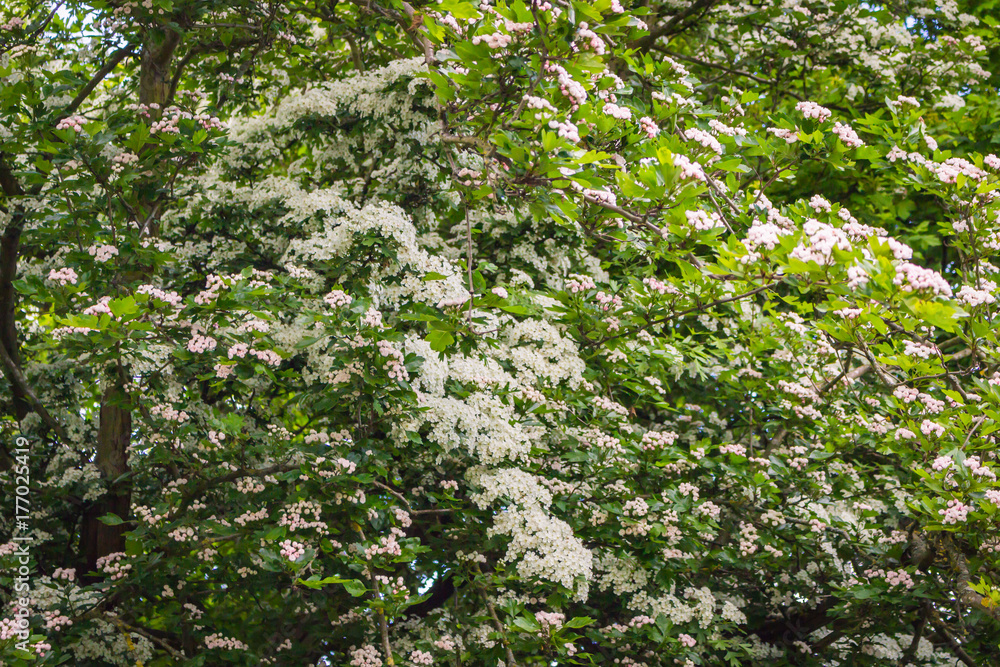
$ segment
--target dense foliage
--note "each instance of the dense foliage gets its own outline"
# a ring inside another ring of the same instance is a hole
[[[8,0],[0,10],[0,410],[0,484],[7,502],[0,517],[0,659],[6,665],[507,665],[1000,665],[1000,341],[994,320],[1000,276],[1000,109],[995,0],[721,2],[717,0],[441,0]],[[20,525],[15,499],[31,508]]]

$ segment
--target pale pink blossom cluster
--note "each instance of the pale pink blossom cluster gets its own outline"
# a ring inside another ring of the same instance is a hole
[[[45,611],[43,614],[46,629],[51,629],[55,631],[58,631],[65,627],[72,625],[73,621],[68,617],[57,611]]]
[[[742,125],[735,127],[730,126],[716,119],[711,119],[708,123],[709,127],[718,134],[723,134],[732,137],[736,136],[738,134],[744,137],[747,133],[747,131]]]
[[[927,291],[937,295],[951,297],[952,293],[950,285],[939,273],[931,269],[924,268],[909,262],[903,262],[896,267],[896,275],[893,281],[895,285],[901,286],[904,292]]]
[[[646,134],[648,138],[652,139],[659,135],[660,129],[656,123],[649,117],[644,117],[639,119],[640,130]]]
[[[404,365],[404,356],[402,352],[396,349],[391,342],[382,340],[377,343],[380,354],[387,359],[382,368],[387,371],[390,379],[401,381],[409,381],[409,374]]]
[[[179,542],[186,542],[195,540],[197,536],[195,530],[188,526],[181,526],[168,533],[168,536],[172,539]]]
[[[214,633],[204,638],[206,648],[210,649],[239,650],[248,650],[248,645],[241,641],[233,638],[228,638],[218,633]]]
[[[817,194],[810,199],[809,204],[814,210],[819,211],[832,212],[832,204],[822,196]]]
[[[180,307],[184,301],[181,295],[174,291],[166,291],[148,284],[146,285],[141,285],[136,289],[136,293],[148,295],[152,298],[166,303],[175,307]]]
[[[598,302],[602,310],[607,311],[620,308],[623,302],[620,296],[608,294],[602,291],[600,291],[595,294],[595,298]]]
[[[288,526],[290,531],[316,529],[323,531],[327,531],[327,524],[321,519],[322,511],[322,506],[318,503],[306,500],[302,500],[293,504],[284,510],[278,524],[280,526]],[[312,515],[312,520],[308,520],[308,515]]]
[[[714,520],[718,520],[721,514],[721,507],[710,501],[705,501],[704,503],[694,508],[695,513]]]
[[[82,124],[88,121],[83,117],[78,115],[73,115],[59,121],[56,126],[56,130],[72,129],[76,132],[82,131]]]
[[[236,366],[232,364],[225,364],[219,363],[214,366],[213,369],[215,372],[217,377],[221,379],[225,379],[231,376],[236,370]]]
[[[891,108],[896,109],[904,105],[908,105],[916,107],[920,106],[919,100],[910,96],[899,95],[895,100],[890,100],[889,105]]]
[[[441,309],[448,308],[457,308],[468,302],[472,295],[466,292],[466,293],[454,298],[447,299],[443,299],[437,302],[437,307]],[[382,316],[378,313],[380,318]],[[379,311],[373,311],[377,313]],[[368,313],[366,313],[367,318]]]
[[[225,129],[225,124],[219,118],[206,114],[195,114],[182,110],[174,106],[164,109],[162,117],[150,125],[150,134],[164,133],[180,134],[180,121],[184,119],[193,120],[203,128],[208,131]],[[145,105],[130,105],[137,109]],[[145,108],[154,108],[152,104]]]
[[[965,467],[975,476],[982,477],[995,481],[997,480],[997,477],[993,470],[988,467],[984,466],[978,456],[969,456],[964,462]]]
[[[606,46],[604,42],[597,33],[589,29],[589,24],[585,22],[580,23],[576,38],[577,41],[582,43],[583,49],[591,51],[599,55],[603,55],[606,51]]]
[[[953,459],[951,457],[942,455],[936,458],[932,463],[932,469],[936,471],[943,471],[948,469],[952,467],[954,463]]]
[[[564,613],[539,611],[535,613],[535,618],[544,630],[548,628],[558,629],[564,625],[566,618]]]
[[[711,150],[717,154],[721,155],[723,151],[722,145],[713,135],[697,128],[692,128],[685,131],[687,140],[696,142],[702,146]]]
[[[758,247],[762,246],[772,251],[780,242],[780,237],[789,233],[789,230],[783,228],[771,222],[763,223],[756,222],[748,228],[746,237],[742,242],[749,252],[755,251]]]
[[[587,189],[583,189],[582,192],[585,198],[604,204],[609,204],[613,206],[617,204],[617,196],[612,192],[605,190]]]
[[[698,643],[695,639],[686,633],[682,633],[677,637],[682,645],[688,648],[692,648]]]
[[[348,307],[352,302],[352,297],[341,290],[334,290],[327,294],[324,298],[325,303],[332,307],[337,308]]]
[[[493,33],[485,35],[477,35],[472,38],[472,44],[477,45],[484,42],[490,49],[500,49],[505,48],[514,40],[511,35],[497,31]]]
[[[991,503],[999,507],[1000,507],[1000,490],[995,489],[991,489],[984,492],[985,500]]]
[[[397,528],[393,527],[390,535],[380,537],[378,544],[373,544],[364,549],[364,557],[369,560],[378,555],[386,555],[392,557],[400,556],[402,552],[401,547],[397,540],[397,534],[401,536],[404,534]]]
[[[723,228],[725,225],[722,219],[717,212],[710,212],[699,209],[697,210],[689,210],[685,211],[685,216],[689,225],[699,231],[705,231],[717,228]]]
[[[756,543],[759,538],[756,529],[752,524],[745,522],[741,522],[740,527],[740,539],[739,546],[741,555],[745,557],[751,555],[756,552],[758,548]]]
[[[626,502],[623,506],[623,512],[626,516],[641,517],[649,513],[649,505],[643,498],[636,498]]]
[[[491,289],[490,292],[502,299],[506,299],[509,295],[507,290],[503,286],[498,286]]]
[[[383,663],[381,655],[376,647],[372,645],[363,645],[360,649],[351,649],[351,654],[352,658],[350,664],[354,667],[382,667]]]
[[[234,329],[234,333],[240,334],[252,331],[263,333],[270,331],[270,324],[263,320],[254,318],[240,324]]]
[[[865,570],[865,576],[871,579],[879,578],[884,580],[889,584],[890,588],[901,587],[908,589],[912,588],[915,584],[911,576],[907,571],[902,569],[890,570],[885,570],[878,568]]]
[[[195,333],[187,344],[187,348],[190,352],[197,353],[201,353],[214,350],[217,346],[217,342],[214,338]]]
[[[812,101],[800,101],[795,108],[806,118],[811,119],[815,119],[821,122],[828,120],[832,114],[830,110]]]
[[[798,131],[793,129],[786,129],[775,127],[770,127],[766,129],[777,137],[784,140],[788,144],[795,143],[798,139]]]
[[[263,508],[255,512],[248,511],[232,520],[233,522],[241,526],[244,526],[251,522],[263,520],[267,518],[268,512],[266,508]]]
[[[95,330],[88,327],[59,327],[61,328],[56,328],[50,331],[50,335],[56,340],[60,340],[64,337],[72,334],[83,333],[85,334]]]
[[[994,303],[996,299],[990,291],[976,289],[968,285],[966,285],[961,288],[956,296],[956,300],[970,307],[976,307],[981,305]]]
[[[864,268],[858,265],[853,265],[848,268],[848,286],[853,289],[865,286],[869,281],[869,276]]]
[[[113,311],[111,311],[110,304],[112,297],[108,296],[103,296],[96,303],[88,307],[82,311],[84,315],[100,315],[105,314],[110,316],[114,319]]]
[[[431,653],[418,650],[413,650],[410,655],[410,661],[416,665],[429,665],[433,664],[433,657]]]
[[[990,154],[984,157],[984,164],[991,168],[995,170],[1000,170],[1000,157],[994,154]]]
[[[448,635],[444,635],[438,640],[434,641],[434,646],[442,650],[447,652],[451,652],[455,650],[456,646],[453,638]]]
[[[150,414],[168,421],[174,421],[181,423],[189,420],[190,416],[185,411],[175,409],[173,406],[165,404],[162,405],[158,404],[149,409]]]
[[[892,163],[900,159],[906,159],[908,156],[908,154],[897,146],[893,146],[893,147],[885,157]]]
[[[88,253],[98,262],[104,263],[120,253],[115,245],[99,245],[93,244],[88,247]]]
[[[643,284],[652,292],[656,292],[660,294],[668,294],[666,293],[676,294],[680,292],[676,287],[669,283],[661,281],[654,277],[648,277],[643,279]]]
[[[592,397],[592,401],[596,407],[619,415],[623,417],[628,416],[628,409],[616,402],[599,395]]]
[[[117,154],[112,159],[112,171],[117,174],[120,174],[128,166],[138,163],[139,159],[138,155],[128,151]]]
[[[903,385],[899,385],[894,389],[893,394],[895,397],[905,403],[909,403],[914,401],[918,398],[920,391],[914,388],[907,387]]]
[[[704,182],[706,179],[704,171],[700,164],[691,160],[687,156],[681,155],[673,155],[673,165],[680,169],[680,177],[683,179],[691,179]]]
[[[912,357],[918,357],[924,359],[928,359],[934,356],[938,353],[937,347],[931,344],[926,344],[908,340],[904,342],[904,355]]]
[[[0,641],[4,641],[11,638],[17,637],[22,632],[26,632],[28,627],[28,619],[24,617],[13,619],[5,618],[0,621]]]
[[[690,495],[693,500],[698,500],[699,496],[699,488],[691,483],[686,482],[682,482],[678,487],[678,492],[682,495]]]
[[[568,120],[564,121],[550,120],[548,126],[552,129],[556,130],[558,136],[566,139],[574,143],[578,143],[580,140],[579,130],[577,126]]]
[[[541,111],[548,111],[554,113],[558,111],[547,99],[540,97],[528,95],[524,95],[523,99],[526,109]]]
[[[587,94],[582,84],[574,80],[564,68],[554,63],[546,62],[543,68],[546,71],[556,74],[560,90],[563,95],[571,100],[572,104],[572,109],[575,110],[587,99]]]
[[[49,272],[48,279],[57,282],[61,285],[76,284],[79,278],[77,273],[71,268],[66,267],[58,270],[53,269]]]
[[[898,260],[908,260],[912,258],[912,248],[892,237],[885,237],[885,241],[893,255],[894,258]]]
[[[102,571],[109,576],[112,581],[124,578],[132,568],[131,564],[123,562],[126,557],[125,552],[115,552],[99,558],[96,560],[96,569]]]
[[[955,524],[966,521],[968,512],[973,509],[971,506],[963,504],[961,501],[954,499],[949,500],[946,508],[938,511],[942,518],[942,523],[949,524]]]
[[[842,230],[814,219],[808,219],[803,225],[804,241],[808,240],[808,244],[800,242],[789,255],[804,262],[814,262],[821,265],[830,265],[833,260],[832,254],[834,249],[848,251],[852,249],[852,244]]]
[[[596,289],[596,285],[593,280],[589,276],[577,274],[571,274],[570,279],[566,281],[565,288],[572,293],[576,293],[587,290]]]
[[[963,175],[971,180],[978,181],[984,179],[987,175],[987,173],[970,162],[962,158],[952,157],[939,164],[933,163],[927,163],[926,166],[944,183],[951,184],[956,183],[959,175]]]
[[[196,304],[201,305],[205,305],[217,299],[221,290],[226,287],[225,283],[222,277],[214,274],[209,274],[206,279],[206,289],[200,292],[194,299]]]
[[[362,319],[362,324],[374,328],[382,327],[382,315],[380,311],[373,306],[370,306]]]
[[[945,431],[945,427],[931,420],[925,420],[921,421],[920,430],[922,434],[928,437],[934,436],[935,437],[941,437]]]
[[[271,366],[279,366],[282,361],[281,356],[276,352],[272,350],[265,350],[251,349],[246,343],[236,343],[230,347],[227,353],[229,359],[240,358],[246,358],[248,354]]]
[[[900,440],[911,440],[916,438],[916,434],[912,431],[904,427],[900,427],[896,432],[896,437]]]
[[[646,450],[668,447],[674,443],[678,437],[676,433],[665,431],[649,431],[642,436],[642,448]]]
[[[837,122],[835,123],[832,131],[836,134],[847,147],[852,148],[858,148],[866,144],[860,138],[851,126]]]
[[[607,102],[602,109],[605,114],[620,120],[627,120],[632,118],[631,110],[626,107],[619,106],[611,102]]]
[[[62,579],[71,582],[75,580],[76,574],[76,568],[56,568],[52,573],[51,577],[54,579]]]
[[[306,551],[305,546],[301,543],[290,540],[284,540],[281,544],[281,548],[280,552],[281,557],[293,562],[298,560],[304,556]]]

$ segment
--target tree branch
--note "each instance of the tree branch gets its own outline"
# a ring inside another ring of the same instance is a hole
[[[67,116],[73,114],[107,75],[128,56],[133,54],[136,46],[131,44],[126,47],[121,48],[114,53],[100,70],[98,70],[88,83],[81,90],[64,111]]]

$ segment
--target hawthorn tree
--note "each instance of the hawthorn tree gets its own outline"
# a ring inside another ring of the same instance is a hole
[[[9,0],[0,11],[0,332],[1,406],[0,659],[6,665],[450,665],[1000,665],[1000,488],[995,446],[1000,416],[1000,345],[994,320],[1000,247],[1000,130],[994,0],[720,2],[716,0],[451,0],[411,4],[404,0]]]

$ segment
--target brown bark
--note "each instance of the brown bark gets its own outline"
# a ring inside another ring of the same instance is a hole
[[[21,235],[23,224],[23,213],[14,210],[11,200],[24,195],[23,189],[7,165],[0,163],[0,187],[4,193],[8,209],[12,216],[0,239],[0,344],[16,367],[20,368],[21,362],[15,324],[16,292],[12,283],[16,277]],[[14,411],[15,418],[20,421],[30,412],[30,404],[22,388],[11,380]]]
[[[147,42],[143,47],[141,57],[141,65],[139,81],[139,95],[141,104],[158,104],[162,107],[169,98],[171,85],[170,66],[174,53],[181,40],[181,35],[174,30],[167,28],[161,40],[157,42]]]
[[[127,524],[107,525],[99,521],[100,517],[110,513],[127,520],[130,512],[130,486],[127,480],[119,479],[128,472],[128,448],[131,440],[132,418],[127,395],[117,387],[111,386],[103,393],[101,406],[96,459],[96,464],[108,486],[108,492],[85,513],[81,541],[81,549],[86,560],[88,571],[95,570],[98,559],[111,553],[124,551]]]

